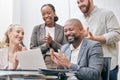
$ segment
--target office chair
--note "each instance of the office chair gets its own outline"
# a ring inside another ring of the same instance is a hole
[[[111,57],[104,57],[104,61],[103,68],[101,75],[102,76],[102,80],[109,80],[110,67],[111,63]]]

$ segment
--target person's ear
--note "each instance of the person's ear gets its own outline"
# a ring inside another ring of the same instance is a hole
[[[79,32],[81,34],[83,34],[84,33],[84,29],[81,29],[80,27]]]

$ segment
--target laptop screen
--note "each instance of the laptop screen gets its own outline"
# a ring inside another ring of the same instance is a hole
[[[36,48],[38,49],[33,49],[25,51],[18,52],[17,57],[19,61],[19,63],[20,69],[27,70],[38,70],[39,68],[46,69],[46,67],[43,57],[42,53],[40,49],[41,48]]]

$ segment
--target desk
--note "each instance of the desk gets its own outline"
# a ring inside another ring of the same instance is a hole
[[[48,76],[41,74],[38,73],[40,72],[33,70],[15,70],[17,71],[10,70],[6,71],[8,70],[0,70],[0,80],[13,80],[13,78],[18,78],[22,78],[22,80],[27,80],[25,79],[30,80],[28,79],[33,80],[37,80],[35,79],[40,80],[44,80],[49,79],[54,80],[58,80],[57,77],[58,76]],[[20,79],[16,79],[18,80]],[[3,78],[5,79],[2,79]]]

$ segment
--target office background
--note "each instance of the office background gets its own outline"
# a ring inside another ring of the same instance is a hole
[[[43,22],[41,15],[40,9],[43,4],[48,3],[52,3],[55,7],[57,16],[59,17],[59,21],[56,23],[62,24],[60,25],[64,25],[65,21],[70,18],[80,18],[78,19],[82,20],[81,16],[83,15],[78,8],[76,0],[0,0],[0,40],[2,40],[4,33],[8,26],[8,25],[12,23],[17,24],[21,24],[23,27],[25,31],[24,42],[24,44],[28,47],[29,47],[31,34],[32,32],[32,30],[34,26]],[[97,5],[99,7],[108,9],[113,11],[115,14],[119,22],[120,25],[120,14],[119,16],[120,12],[119,10],[120,6],[120,0],[94,0],[96,6]],[[119,56],[120,59],[120,57],[120,54]],[[120,53],[120,51],[118,52]],[[120,47],[119,48],[120,50]]]
[[[29,46],[30,38],[32,30],[34,26],[43,22],[41,15],[40,9],[43,4],[47,3],[51,3],[55,6],[56,10],[56,13],[59,18],[59,19],[57,23],[60,23],[58,24],[64,25],[65,21],[70,18],[80,18],[78,19],[82,20],[81,16],[83,15],[78,8],[76,1],[77,0],[0,0],[0,40],[2,39],[5,31],[9,24],[13,23],[20,24],[24,27],[25,33],[24,43],[28,48]],[[120,4],[120,0],[105,0],[103,1],[99,0],[94,0],[95,4],[99,7],[108,9],[112,10],[115,14],[119,22],[120,25],[120,15],[119,17],[120,12],[119,9],[120,7],[119,2]]]

